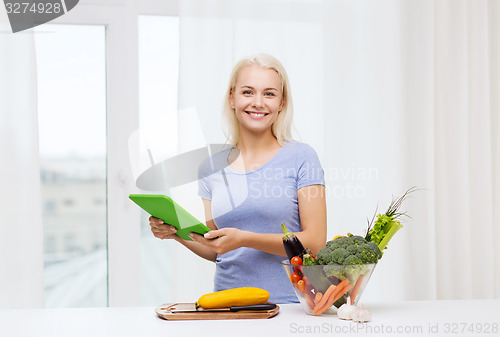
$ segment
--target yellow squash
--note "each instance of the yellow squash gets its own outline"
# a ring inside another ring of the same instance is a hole
[[[255,287],[238,287],[240,288],[235,288],[202,295],[196,303],[196,307],[200,307],[208,309],[234,306],[253,305],[267,302],[270,296],[269,292],[263,289]]]

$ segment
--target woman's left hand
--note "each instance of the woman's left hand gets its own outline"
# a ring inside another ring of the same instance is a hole
[[[248,233],[244,231],[234,228],[222,228],[224,229],[214,230],[206,233],[204,236],[194,233],[188,235],[195,241],[211,248],[218,254],[221,255],[232,250],[245,246],[243,244],[245,237]]]

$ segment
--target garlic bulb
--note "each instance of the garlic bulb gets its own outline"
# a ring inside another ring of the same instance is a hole
[[[337,317],[340,319],[347,320],[351,320],[352,318],[352,312],[357,308],[349,303],[351,303],[350,298],[349,296],[347,299],[347,300],[348,301],[338,308],[337,313]]]
[[[371,320],[371,312],[361,304],[361,305],[354,309],[351,315],[352,320],[355,322],[367,322]]]

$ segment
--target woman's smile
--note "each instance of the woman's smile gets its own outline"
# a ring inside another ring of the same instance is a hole
[[[262,119],[270,114],[268,113],[263,112],[245,111],[245,113],[249,115],[252,119],[258,119],[256,120]]]

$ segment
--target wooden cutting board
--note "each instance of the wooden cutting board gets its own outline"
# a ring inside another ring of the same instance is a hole
[[[213,312],[209,311],[205,312],[201,311],[189,312],[172,312],[168,309],[178,305],[182,307],[183,303],[166,303],[154,309],[159,317],[168,320],[209,320],[232,319],[264,319],[271,318],[277,315],[280,309],[277,304],[275,309],[267,310],[241,311],[232,312],[228,311]]]

